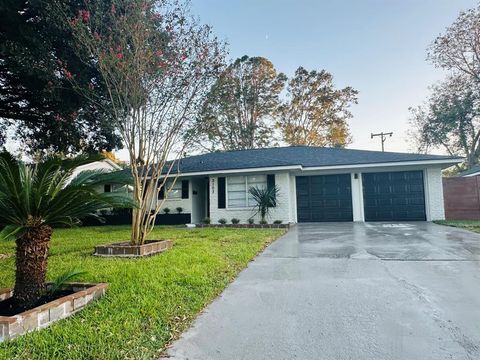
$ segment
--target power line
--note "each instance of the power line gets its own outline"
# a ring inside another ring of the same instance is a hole
[[[387,136],[392,137],[393,133],[393,132],[386,133],[382,132],[380,133],[375,133],[377,134],[371,133],[371,139],[373,139],[375,137],[380,136],[381,138],[382,153],[383,151],[384,153],[384,143],[387,137]]]

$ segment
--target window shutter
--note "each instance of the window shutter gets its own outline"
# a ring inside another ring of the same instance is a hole
[[[226,208],[226,178],[224,177],[219,177],[218,180],[218,207],[219,209],[223,209]]]
[[[159,192],[158,193],[158,199],[161,200],[165,198],[165,189],[166,183],[165,185],[161,187]]]
[[[181,190],[181,194],[182,199],[188,199],[189,197],[189,181],[187,180],[182,180],[181,185],[182,185]]]
[[[269,190],[275,187],[275,175],[273,174],[268,174],[267,177],[267,186],[268,190]]]
[[[274,188],[275,186],[275,175],[273,174],[268,174],[267,177],[267,189],[270,190]]]

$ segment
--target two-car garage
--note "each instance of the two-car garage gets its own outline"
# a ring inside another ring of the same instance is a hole
[[[424,181],[422,169],[413,171],[379,172],[368,172],[361,174],[364,221],[426,221]],[[352,192],[352,174],[344,174],[301,176],[296,176],[297,217],[299,222],[353,221]],[[357,173],[354,180],[359,180]]]

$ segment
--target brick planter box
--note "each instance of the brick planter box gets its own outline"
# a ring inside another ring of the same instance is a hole
[[[81,283],[70,283],[65,286],[66,289],[74,291],[74,293],[57,299],[32,309],[13,316],[0,316],[0,342],[11,339],[31,331],[44,328],[54,322],[67,317],[77,312],[93,301],[103,296],[108,285],[104,283],[97,284]],[[13,295],[12,289],[0,289],[0,302],[9,298]]]
[[[146,242],[142,245],[131,245],[130,242],[123,242],[96,246],[94,256],[110,257],[142,257],[154,255],[162,252],[172,247],[173,243],[169,240],[151,240]]]
[[[195,224],[195,227],[200,228],[250,228],[254,229],[263,228],[277,228],[288,229],[290,226],[290,224]]]

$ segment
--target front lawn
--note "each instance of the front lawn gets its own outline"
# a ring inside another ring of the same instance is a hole
[[[108,282],[110,286],[105,297],[70,318],[63,320],[44,330],[32,333],[9,342],[0,343],[0,359],[150,359],[161,354],[166,345],[188,327],[199,312],[225,288],[259,251],[284,231],[271,229],[203,229],[157,228],[150,238],[155,239],[163,238],[174,240],[174,248],[160,255],[141,259],[105,259],[91,256],[94,245],[129,239],[129,227],[108,226],[55,230],[50,246],[49,270],[48,277],[52,279],[69,269],[78,268],[89,272],[79,277],[77,281],[98,282]],[[0,287],[11,287],[14,282],[14,242],[1,242],[0,247]]]
[[[439,221],[435,221],[435,223],[442,225],[444,225],[461,228],[475,232],[480,233],[480,221],[478,220],[443,220]]]

